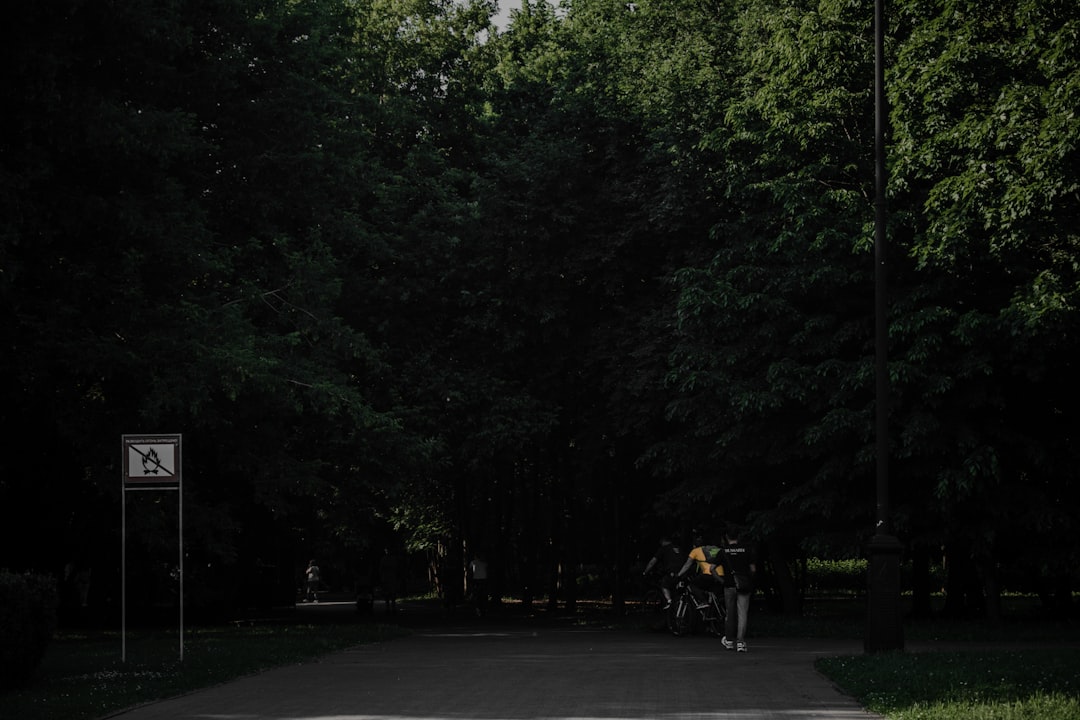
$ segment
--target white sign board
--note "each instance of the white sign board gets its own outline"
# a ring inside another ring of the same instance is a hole
[[[180,483],[180,435],[143,436],[131,435],[123,435],[124,447],[123,457],[125,484],[169,484]]]

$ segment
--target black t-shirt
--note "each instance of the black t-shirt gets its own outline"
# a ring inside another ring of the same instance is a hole
[[[751,574],[751,565],[756,563],[753,547],[740,541],[723,545],[724,558],[723,562],[724,570],[725,586],[735,586],[735,575],[742,575],[748,578]]]
[[[664,545],[659,548],[654,556],[657,561],[655,567],[657,571],[663,574],[675,574],[680,570],[683,564],[684,560],[682,553],[674,544],[670,545]]]

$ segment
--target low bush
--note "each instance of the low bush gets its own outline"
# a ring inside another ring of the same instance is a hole
[[[865,592],[867,585],[867,569],[868,563],[866,559],[829,560],[817,558],[808,558],[805,567],[807,588],[809,592],[820,595],[843,594],[859,594]]]
[[[56,582],[52,577],[33,574],[17,574],[0,570],[0,689],[8,689],[26,686],[34,677],[56,628],[59,597]]]

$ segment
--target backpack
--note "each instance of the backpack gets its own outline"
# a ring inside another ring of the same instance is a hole
[[[720,578],[723,576],[723,570],[718,568],[723,565],[723,551],[720,547],[712,545],[703,545],[701,548],[707,562],[713,566],[710,573],[713,577]]]

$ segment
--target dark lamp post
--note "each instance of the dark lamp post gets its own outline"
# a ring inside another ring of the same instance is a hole
[[[889,409],[889,380],[887,358],[888,334],[886,200],[887,177],[885,139],[887,112],[884,84],[884,0],[875,0],[875,174],[876,186],[875,209],[875,354],[876,398],[876,481],[877,505],[875,533],[868,546],[869,563],[868,582],[868,617],[864,648],[869,653],[904,649],[900,607],[900,563],[901,543],[890,531],[888,459],[889,453],[888,419]]]

